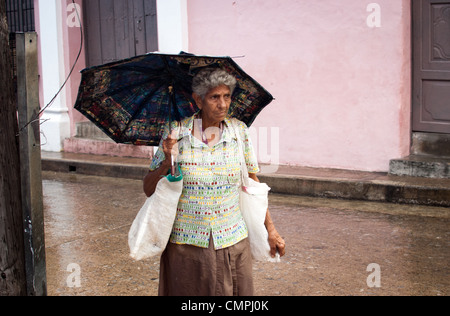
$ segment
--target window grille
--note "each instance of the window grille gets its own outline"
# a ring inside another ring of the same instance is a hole
[[[6,10],[9,28],[10,33],[23,32],[31,32],[35,31],[34,6],[34,0],[6,0]]]

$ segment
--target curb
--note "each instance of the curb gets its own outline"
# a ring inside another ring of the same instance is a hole
[[[267,183],[272,193],[353,200],[371,201],[446,207],[450,207],[450,179],[427,179],[423,178],[390,176],[385,174],[365,172],[347,172],[340,170],[285,167],[274,174],[259,174],[258,178],[263,182]],[[42,171],[69,172],[79,174],[141,180],[148,173],[149,159],[123,158],[77,154],[55,154],[42,152]]]
[[[262,182],[266,182],[271,188],[271,192],[275,193],[325,198],[337,198],[341,199],[408,204],[434,206],[450,206],[450,188],[433,187],[429,187],[405,184],[393,181],[389,182],[366,181],[354,180],[329,179],[293,177],[289,176],[276,176],[260,175],[259,178]]]

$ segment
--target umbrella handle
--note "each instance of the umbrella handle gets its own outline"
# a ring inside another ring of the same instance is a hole
[[[171,175],[174,176],[175,174],[175,168],[174,161],[174,157],[175,156],[171,155]]]
[[[173,89],[173,85],[171,85],[168,87],[169,91],[169,133],[173,132],[172,131],[172,108],[174,104],[173,95],[174,97]],[[172,160],[172,167],[173,165],[173,158]]]
[[[173,85],[168,86],[170,98],[169,101],[169,134],[173,133],[172,132],[172,108],[174,104],[174,92]],[[173,154],[171,154],[171,175],[174,176],[175,176],[175,167]]]

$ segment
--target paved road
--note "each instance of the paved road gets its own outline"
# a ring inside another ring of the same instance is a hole
[[[270,195],[272,216],[280,233],[286,238],[288,253],[280,264],[254,263],[255,293],[263,296],[330,295],[439,295],[446,296],[450,294],[449,264],[450,260],[449,232],[450,209],[442,208],[320,199],[275,195]],[[134,217],[145,200],[141,181],[45,172],[43,173],[48,291],[49,295],[157,295],[159,260],[134,261],[128,257],[127,234]]]

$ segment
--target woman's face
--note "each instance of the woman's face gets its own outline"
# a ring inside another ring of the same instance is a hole
[[[226,117],[228,113],[231,103],[231,95],[230,88],[224,84],[219,86],[208,91],[203,101],[199,95],[194,94],[194,99],[197,105],[202,111],[203,119],[206,119],[209,124],[216,124],[222,122]]]

